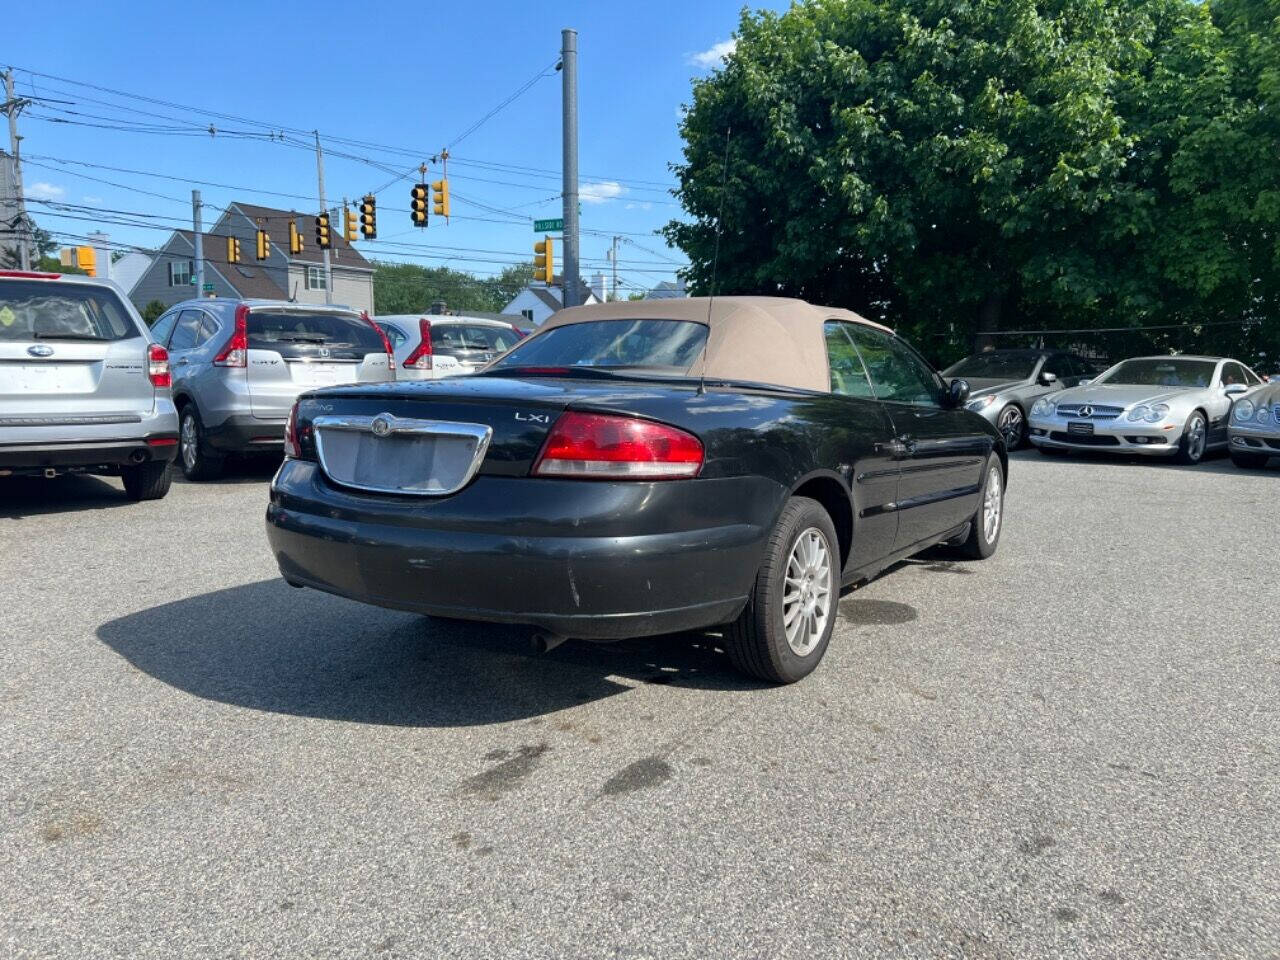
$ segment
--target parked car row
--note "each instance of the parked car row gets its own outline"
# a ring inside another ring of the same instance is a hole
[[[1280,427],[1280,384],[1269,384],[1243,363],[1230,358],[1195,356],[1157,356],[1126,359],[1095,375],[1089,360],[1069,353],[1031,350],[997,350],[972,355],[944,370],[944,376],[965,378],[973,389],[968,406],[997,426],[1011,451],[1029,442],[1046,455],[1063,455],[1075,449],[1167,458],[1194,465],[1212,450],[1229,448],[1233,462],[1242,467],[1260,467],[1280,451],[1275,428]]]

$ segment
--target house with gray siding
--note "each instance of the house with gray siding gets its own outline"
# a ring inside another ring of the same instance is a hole
[[[232,203],[202,241],[206,283],[214,286],[210,296],[290,300],[301,303],[325,303],[323,252],[315,247],[314,216],[241,203]],[[176,230],[152,258],[152,262],[130,292],[130,298],[140,310],[155,299],[168,306],[199,294],[191,284],[194,270],[194,238],[191,231]],[[334,303],[373,313],[373,266],[340,235],[341,216],[331,221],[331,267]],[[270,238],[267,260],[256,260],[256,232],[261,224]],[[289,254],[289,221],[295,221],[304,246],[299,254]],[[241,260],[234,264],[227,261],[227,237],[240,238]]]

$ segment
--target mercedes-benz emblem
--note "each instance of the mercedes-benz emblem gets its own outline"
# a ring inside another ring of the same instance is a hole
[[[374,435],[381,438],[390,435],[393,429],[390,414],[385,414],[377,417],[372,421],[371,428]]]
[[[1087,404],[1080,407],[1078,413],[1081,418],[1091,418],[1094,413],[1094,408],[1090,405]]]
[[[54,349],[50,346],[46,344],[37,344],[27,348],[28,355],[44,358],[53,355]]]

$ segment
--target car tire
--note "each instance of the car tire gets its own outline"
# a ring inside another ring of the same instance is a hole
[[[1016,403],[1010,403],[1003,408],[997,418],[996,423],[997,428],[1005,439],[1006,449],[1010,451],[1021,449],[1027,443],[1028,431],[1026,417],[1022,409]],[[1016,433],[1010,440],[1010,435],[1015,429]]]
[[[1207,449],[1208,438],[1207,429],[1207,420],[1201,412],[1195,411],[1191,415],[1183,429],[1179,442],[1175,460],[1178,464],[1189,465],[1198,464],[1203,458]]]
[[[194,404],[187,404],[181,409],[180,418],[179,461],[183,474],[188,480],[197,481],[216,478],[222,471],[222,460],[209,454],[206,449],[203,427],[198,412]]]
[[[162,499],[169,491],[171,484],[171,476],[167,461],[154,461],[141,464],[121,467],[120,473],[126,494],[134,502]]]
[[[811,673],[822,660],[834,629],[839,599],[841,569],[839,542],[830,515],[817,501],[804,497],[792,497],[785,506],[769,538],[749,601],[736,621],[726,626],[724,637],[728,655],[736,668],[755,678],[778,684],[794,683]],[[789,636],[787,619],[793,620]]]
[[[1244,452],[1232,451],[1230,455],[1232,461],[1235,466],[1246,469],[1259,469],[1265,466],[1269,458],[1268,454],[1257,454]]]
[[[952,546],[951,552],[960,557],[977,560],[989,558],[996,551],[1003,526],[1004,511],[1003,506],[1005,487],[1005,472],[1000,458],[993,452],[985,464],[977,511],[970,523],[969,533],[965,540]]]

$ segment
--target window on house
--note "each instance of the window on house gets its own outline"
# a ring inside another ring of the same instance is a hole
[[[520,311],[524,318],[529,321],[532,322],[534,318],[533,311],[532,309],[524,309]]]
[[[326,290],[325,276],[323,267],[315,266],[309,266],[306,268],[305,281],[305,287],[309,290]]]
[[[191,285],[194,269],[192,261],[169,261],[169,283],[171,287]]]

